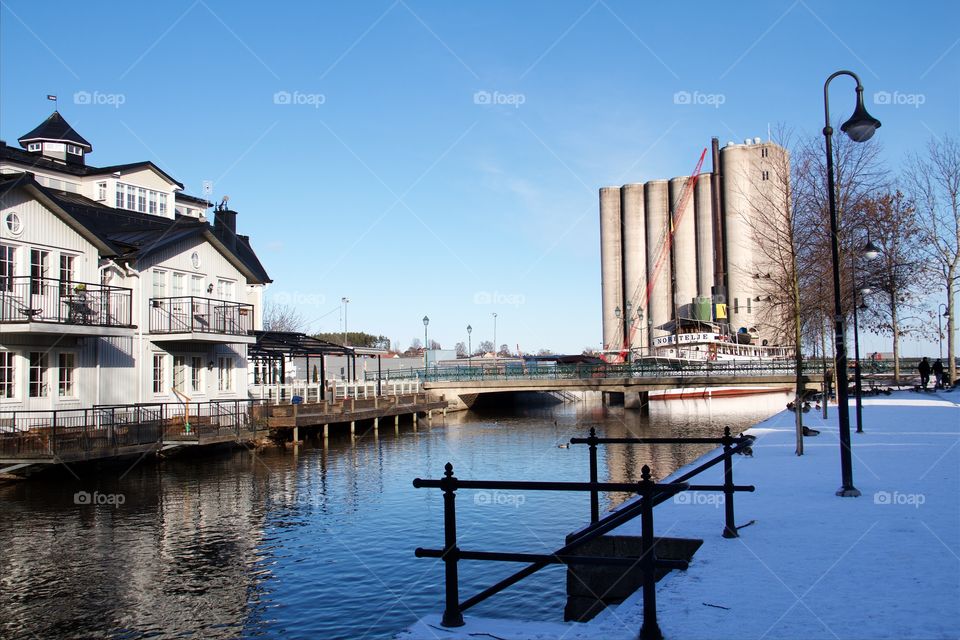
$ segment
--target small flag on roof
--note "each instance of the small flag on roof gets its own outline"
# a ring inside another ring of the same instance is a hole
[[[57,96],[48,94],[47,96],[46,96],[48,100],[55,101],[57,101]]]

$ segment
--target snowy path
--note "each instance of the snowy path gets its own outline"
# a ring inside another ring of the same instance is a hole
[[[960,392],[922,396],[902,391],[890,397],[864,399],[864,434],[852,434],[854,483],[863,494],[859,499],[833,496],[841,481],[835,408],[825,424],[814,411],[804,415],[808,426],[822,430],[819,436],[806,438],[806,456],[794,456],[793,413],[782,412],[749,431],[758,435],[753,458],[737,457],[734,475],[737,484],[756,484],[757,492],[736,494],[737,524],[757,520],[732,541],[721,537],[724,510],[716,494],[690,494],[655,509],[656,534],[704,539],[687,572],[674,572],[658,584],[657,601],[660,627],[667,639],[777,639],[960,638]],[[498,638],[635,639],[642,621],[642,599],[639,592],[618,607],[610,608],[588,624],[552,624],[470,618],[464,628],[446,629],[439,626],[439,615],[426,617],[400,638]],[[718,467],[694,479],[699,483],[722,482]],[[639,532],[639,520],[622,527],[617,533]]]

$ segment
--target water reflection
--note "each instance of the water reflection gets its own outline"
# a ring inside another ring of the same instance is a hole
[[[326,444],[315,438],[296,450],[237,451],[90,467],[59,470],[29,481],[0,487],[0,637],[271,637],[386,638],[425,613],[442,607],[442,563],[412,557],[415,546],[436,547],[442,545],[442,499],[439,491],[411,488],[412,477],[438,477],[449,460],[462,478],[584,480],[587,476],[587,448],[556,446],[596,425],[600,434],[612,436],[718,435],[725,423],[738,430],[784,406],[782,395],[761,401],[676,401],[652,405],[650,417],[600,405],[578,403],[483,414],[451,414],[445,421],[371,431],[358,426],[357,438],[335,433]],[[481,498],[466,490],[457,498],[462,548],[550,552],[589,517],[588,496],[548,493]],[[564,574],[552,567],[474,609],[475,613],[559,620],[563,603]],[[641,465],[648,463],[661,478],[710,447],[616,445],[601,448],[601,477],[613,481],[638,481]],[[462,595],[469,596],[517,567],[475,562],[462,564]],[[77,491],[123,497],[123,504],[75,504]],[[607,508],[625,496],[606,496]]]

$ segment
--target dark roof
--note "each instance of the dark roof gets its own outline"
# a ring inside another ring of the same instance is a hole
[[[205,199],[180,192],[178,192],[175,199],[178,201],[182,201],[198,205],[207,208],[213,206],[213,203]]]
[[[88,175],[93,167],[80,164],[58,161],[14,147],[9,146],[4,142],[0,141],[0,158],[23,165],[29,170],[34,168],[38,169],[55,171],[71,175],[80,176]]]
[[[182,190],[183,184],[178,181],[161,169],[151,161],[139,161],[139,162],[120,164],[101,167],[88,167],[87,175],[95,175],[110,174],[134,169],[147,168],[151,168],[160,174],[172,183],[178,185]]]
[[[17,139],[24,147],[26,142],[37,140],[49,140],[69,142],[85,148],[87,152],[92,151],[92,145],[75,131],[58,112],[54,111],[48,118],[30,132]]]
[[[20,186],[32,186],[51,200],[88,231],[113,250],[113,255],[125,259],[143,258],[171,244],[193,236],[215,236],[213,226],[192,216],[176,215],[173,220],[131,211],[110,208],[79,194],[46,188],[36,182],[30,173],[0,175],[0,185],[4,190]],[[248,236],[238,236],[233,255],[250,273],[256,282],[265,283],[272,281],[251,247]],[[231,250],[224,245],[226,252]]]
[[[248,347],[248,357],[252,359],[264,359],[284,357],[297,357],[331,355],[354,355],[353,349],[296,332],[255,331],[256,343]]]

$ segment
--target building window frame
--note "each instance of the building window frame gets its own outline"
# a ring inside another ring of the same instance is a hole
[[[152,288],[153,298],[166,298],[166,287],[167,271],[163,269],[154,268],[153,273]]]
[[[203,357],[194,355],[190,359],[190,389],[192,394],[204,394],[204,368]]]
[[[66,351],[58,353],[58,397],[63,398],[76,398],[76,353]]]
[[[165,391],[166,385],[166,353],[154,352],[152,359],[152,391],[154,395],[166,395]]]
[[[65,296],[70,295],[72,291],[72,284],[74,281],[76,256],[71,254],[61,253],[59,259],[59,269],[60,295]]]
[[[44,398],[48,396],[48,387],[47,383],[49,364],[49,352],[32,351],[28,353],[28,365],[29,369],[28,382],[28,397],[33,398]]]
[[[234,389],[234,379],[235,367],[234,358],[229,356],[220,356],[218,359],[218,390],[224,392],[232,392]]]
[[[0,244],[0,291],[9,292],[13,291],[14,278],[16,274],[16,260],[17,246],[6,244]]]
[[[45,249],[35,248],[31,248],[30,259],[30,287],[32,295],[43,295],[45,278],[49,276],[49,265],[50,251]]]
[[[11,351],[0,350],[0,400],[11,400],[16,399],[16,353]]]

